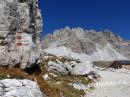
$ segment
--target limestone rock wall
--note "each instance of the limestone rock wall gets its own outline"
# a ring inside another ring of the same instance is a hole
[[[39,56],[38,49],[40,49],[40,32],[42,32],[42,20],[41,13],[38,7],[38,0],[0,0],[0,65],[10,65],[8,66],[20,65],[22,69],[23,68],[26,68],[24,67],[30,66],[35,63]],[[20,34],[18,36],[18,33],[22,33]]]

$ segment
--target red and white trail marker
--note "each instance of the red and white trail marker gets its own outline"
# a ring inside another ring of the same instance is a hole
[[[27,33],[21,32],[16,32],[16,47],[19,48],[29,49],[33,44],[32,39],[32,35]]]

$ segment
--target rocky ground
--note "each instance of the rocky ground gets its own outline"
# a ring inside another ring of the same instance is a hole
[[[89,67],[89,63],[83,63],[78,60],[76,60],[72,58],[62,57],[58,57],[58,56],[46,53],[44,53],[44,54],[41,60],[42,60],[41,64],[39,66],[28,68],[24,70],[20,70],[19,68],[15,68],[1,67],[0,70],[0,76],[1,86],[0,84],[1,90],[1,97],[2,97],[5,95],[7,95],[7,97],[11,97],[13,95],[17,97],[23,97],[23,95],[26,97],[42,97],[40,96],[47,97],[59,97],[63,96],[68,97],[81,97],[85,95],[85,85],[88,89],[95,88],[93,87],[88,87],[86,86],[90,83],[93,83],[99,79],[101,77],[96,73],[95,73],[91,67],[91,63]],[[30,88],[32,84],[31,83],[35,84],[34,89],[33,88],[27,93],[26,90]],[[24,92],[21,95],[19,91]],[[28,85],[24,84],[24,82],[29,84]],[[19,87],[19,90],[18,92],[16,91]],[[9,87],[4,86],[7,84],[8,86]],[[4,90],[7,88],[8,91]],[[23,87],[25,89],[22,91]],[[3,82],[4,84],[1,83]],[[38,87],[39,85],[39,89]]]
[[[0,81],[1,97],[5,96],[6,97],[12,97],[12,95],[18,97],[23,97],[23,95],[26,97],[78,97],[122,97],[122,95],[125,97],[129,97],[130,82],[129,84],[130,78],[129,80],[130,71],[121,69],[122,70],[116,70],[109,68],[93,67],[93,63],[86,61],[87,62],[82,62],[78,59],[76,59],[64,56],[59,56],[52,54],[47,53],[49,52],[43,52],[42,55],[43,55],[40,60],[42,61],[41,64],[35,66],[24,70],[20,70],[19,68],[15,68],[1,67],[0,72]],[[32,89],[32,84],[35,84]],[[24,92],[22,94],[18,93],[20,92]],[[19,89],[19,91],[18,92],[15,90]],[[26,91],[23,90],[28,90],[28,94]]]
[[[73,68],[70,68],[69,67],[70,72],[69,74],[73,74],[78,75],[78,74],[83,75],[88,74],[88,78],[93,80],[92,83],[85,84],[81,83],[73,83],[73,87],[76,89],[80,90],[84,90],[85,94],[86,94],[85,97],[129,97],[130,85],[130,71],[125,69],[120,69],[118,70],[107,67],[108,66],[102,67],[103,66],[97,67],[98,65],[93,66],[94,64],[88,61],[85,61],[80,63],[80,61],[81,60],[77,60],[77,62],[79,61],[79,63],[75,66],[73,67],[73,62],[71,63]],[[48,65],[53,67],[50,69],[54,69],[56,70],[54,66],[56,66],[58,67],[57,71],[60,70],[58,65],[62,63],[56,62],[50,62],[51,65]],[[51,53],[52,52],[59,56],[60,53],[56,52],[53,52],[51,49]],[[63,53],[60,56],[66,56],[66,53],[61,52]],[[70,53],[68,59],[72,59],[69,57],[72,56],[73,53]],[[95,72],[93,73],[95,74],[91,74],[91,71]],[[60,69],[63,71],[66,69]],[[50,52],[49,50],[45,50],[49,52]],[[111,62],[106,62],[107,64]],[[90,88],[90,86],[92,87],[94,88]],[[96,79],[93,78],[97,77],[96,78]],[[69,64],[68,62],[67,65]],[[67,72],[63,72],[65,73]],[[89,75],[90,73],[90,77]],[[68,71],[67,73],[68,74]]]

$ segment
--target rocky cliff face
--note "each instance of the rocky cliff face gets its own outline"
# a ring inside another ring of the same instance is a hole
[[[81,28],[75,28],[71,29],[68,27],[66,27],[66,28],[54,31],[54,33],[46,36],[43,40],[43,48],[46,48],[54,46],[65,46],[72,49],[73,52],[80,53],[86,53],[87,55],[91,55],[98,50],[97,48],[103,49],[103,48],[107,46],[108,43],[112,45],[113,47],[113,49],[117,50],[119,52],[121,52],[119,53],[126,55],[126,54],[124,54],[124,50],[123,49],[126,49],[126,46],[123,46],[123,45],[128,42],[125,41],[119,36],[113,33],[109,30],[105,30],[98,32],[97,32],[94,30],[85,30]],[[129,57],[128,52],[130,49],[130,47],[127,46],[127,51],[126,51],[127,53],[127,57]],[[119,46],[120,46],[120,48],[118,47],[117,49],[117,43],[118,45]],[[121,50],[122,49],[122,52]]]
[[[24,68],[31,65],[35,63],[39,55],[38,53],[38,49],[40,48],[39,42],[40,44],[40,37],[39,39],[40,33],[41,31],[42,33],[42,19],[40,11],[38,7],[38,0],[0,0],[0,65],[10,65],[8,66],[20,65],[22,69],[23,68]]]

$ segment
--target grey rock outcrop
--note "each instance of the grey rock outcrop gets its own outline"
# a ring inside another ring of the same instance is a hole
[[[12,66],[17,65],[19,64],[21,68],[24,68],[28,66],[28,67],[35,63],[39,56],[38,49],[40,49],[40,32],[42,32],[42,20],[41,13],[38,7],[38,0],[0,0],[0,65],[7,65]]]
[[[23,79],[24,80],[12,79],[3,79],[5,80],[0,80],[0,97],[43,97],[43,95],[38,86],[37,83],[29,80]]]

